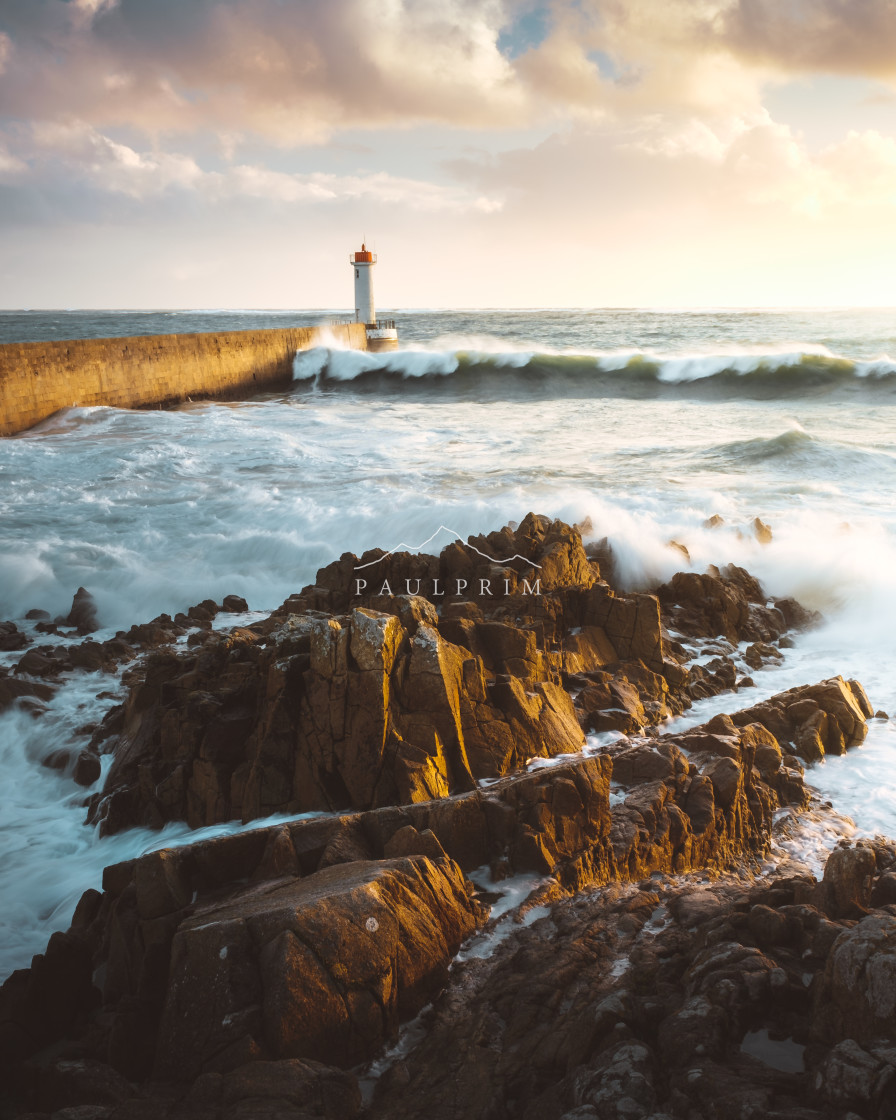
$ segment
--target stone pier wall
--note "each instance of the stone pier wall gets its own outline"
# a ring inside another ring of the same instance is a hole
[[[352,323],[346,325],[99,339],[0,344],[0,437],[26,430],[62,408],[102,405],[124,408],[164,406],[190,399],[238,397],[290,383],[294,352],[324,344],[331,338],[356,349],[366,349],[365,325]]]

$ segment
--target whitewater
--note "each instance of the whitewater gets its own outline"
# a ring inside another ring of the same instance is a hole
[[[396,311],[403,349],[380,357],[327,347],[297,355],[291,388],[241,402],[188,404],[173,411],[66,410],[27,433],[0,441],[0,617],[29,630],[22,618],[32,607],[65,614],[79,585],[94,593],[104,629],[97,637],[210,598],[242,594],[257,617],[312,580],[317,569],[345,552],[426,540],[442,525],[463,536],[490,531],[533,511],[582,525],[587,539],[609,538],[626,588],[651,588],[681,569],[736,562],[758,576],[770,596],[793,596],[824,615],[823,626],[798,636],[782,664],[753,674],[757,688],[697,704],[684,720],[692,724],[789,687],[841,673],[864,683],[876,711],[896,711],[896,312],[831,309],[826,311]],[[72,674],[39,718],[19,709],[0,714],[0,759],[4,781],[0,832],[0,976],[26,964],[54,929],[64,928],[83,889],[99,886],[103,867],[148,849],[194,838],[183,825],[158,833],[137,830],[101,840],[83,822],[85,790],[39,763],[101,718],[125,691],[105,674]],[[288,312],[71,312],[0,313],[0,341],[303,325],[319,317]],[[864,746],[807,771],[808,781],[863,834],[896,834],[896,736],[891,720],[873,719]],[[749,526],[758,516],[772,528],[772,542],[761,545]],[[443,531],[426,549],[438,552],[452,537]],[[17,654],[0,654],[0,664],[14,665]]]

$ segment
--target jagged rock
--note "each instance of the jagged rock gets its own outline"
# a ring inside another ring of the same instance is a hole
[[[214,600],[208,599],[187,609],[186,614],[191,623],[196,624],[208,623],[214,619],[220,609]]]
[[[185,819],[194,827],[238,817],[246,820],[280,811],[353,808],[424,801],[471,789],[476,780],[498,778],[523,767],[529,759],[575,750],[583,743],[582,728],[630,733],[679,713],[695,698],[735,687],[736,668],[728,656],[688,672],[666,646],[658,599],[650,595],[618,595],[599,579],[599,569],[586,555],[576,528],[530,514],[519,526],[451,545],[438,557],[398,554],[345,555],[266,621],[222,636],[209,629],[216,606],[210,599],[197,606],[183,624],[201,622],[186,654],[161,649],[147,660],[144,679],[133,686],[103,796],[92,811],[107,833],[135,824],[158,827],[168,820]],[[668,610],[740,612],[735,629],[760,641],[784,628],[781,613],[767,611],[759,584],[740,568],[729,568],[723,576],[678,576],[671,586],[691,605],[666,604]],[[133,628],[123,637],[146,648],[172,640],[175,627],[165,615],[143,628]],[[446,602],[443,592],[448,579],[466,580],[473,592],[468,601]],[[471,581],[495,579],[498,567],[507,593],[496,599]],[[361,596],[354,589],[360,570],[372,578],[375,567],[382,585]],[[715,608],[701,599],[708,587],[722,596]],[[560,682],[580,686],[575,705]],[[422,594],[394,594],[405,581]]]
[[[871,717],[873,710],[861,685],[855,681],[846,681],[840,676],[814,685],[801,686],[776,695],[768,700],[734,714],[733,719],[740,726],[754,722],[763,724],[781,743],[791,744],[796,754],[808,762],[816,761],[828,753],[843,754],[847,748],[860,744],[867,735],[866,719]]]
[[[688,909],[690,889],[652,881],[651,888],[625,893],[616,888],[554,905],[550,917],[515,935],[479,973],[459,972],[429,1022],[425,1038],[378,1085],[372,1111],[389,1120],[407,1120],[420,1115],[445,1120],[461,1115],[476,1120],[515,1114],[526,1120],[593,1120],[607,1117],[766,1116],[781,1120],[832,1120],[845,1114],[803,1066],[804,1045],[790,1038],[805,1028],[808,1010],[801,974],[818,966],[799,954],[817,911],[793,905],[794,888],[783,883],[743,893],[743,884],[721,884],[701,892],[713,905]],[[762,950],[752,943],[748,903],[777,894],[774,913],[788,930],[788,945]],[[772,1066],[740,1049],[745,1035],[762,1024],[768,1061],[775,1062],[779,1048],[787,1062]]]
[[[628,734],[648,724],[658,724],[671,715],[680,714],[688,704],[683,696],[669,685],[667,678],[649,669],[641,661],[615,662],[611,671],[599,671],[581,674],[575,678],[567,678],[570,685],[579,683],[583,686],[575,701],[584,727],[592,731],[618,730]]]
[[[617,661],[619,656],[605,630],[597,626],[587,626],[578,628],[563,640],[563,666],[568,674],[593,672]]]
[[[532,514],[519,526],[451,545],[438,557],[348,553],[268,619],[221,635],[210,628],[219,607],[209,599],[174,620],[164,615],[107,643],[84,642],[64,665],[103,668],[195,628],[187,652],[158,648],[126,678],[134,683],[125,705],[110,712],[75,765],[84,781],[99,772],[99,748],[112,745],[116,755],[104,794],[91,802],[106,831],[182,818],[194,825],[311,809],[360,810],[283,824],[152,854],[105,869],[102,891],[83,895],[70,929],[0,991],[0,1036],[14,1064],[45,1049],[100,1060],[143,1084],[120,1118],[272,1115],[353,1116],[361,1107],[354,1079],[313,1060],[350,1064],[368,1057],[446,983],[448,960],[485,915],[460,871],[492,866],[494,877],[535,872],[544,904],[586,887],[614,884],[603,912],[559,906],[519,934],[522,954],[487,999],[475,1030],[456,1016],[491,966],[457,966],[458,984],[430,1015],[446,1015],[447,1035],[433,1028],[421,1055],[381,1079],[375,1111],[384,1118],[517,1115],[526,1120],[578,1115],[759,1113],[795,1117],[800,1095],[732,1058],[748,1025],[776,1008],[805,1008],[804,970],[820,971],[845,927],[840,917],[887,893],[887,873],[868,879],[896,859],[880,844],[834,862],[824,885],[796,881],[738,903],[707,889],[669,903],[674,928],[664,940],[663,890],[651,876],[730,867],[765,852],[776,808],[807,803],[801,770],[788,748],[811,727],[825,743],[860,741],[869,706],[860,686],[835,678],[676,735],[659,736],[655,726],[691,701],[736,684],[731,644],[717,643],[715,662],[689,673],[684,646],[669,640],[664,621],[685,633],[751,641],[754,659],[775,658],[788,611],[769,608],[759,584],[740,568],[676,577],[658,597],[613,592],[576,529]],[[581,748],[585,727],[651,735],[525,773],[526,763]],[[638,983],[612,995],[611,946],[626,946]],[[464,583],[470,599],[446,602],[434,581]],[[688,1082],[680,1062],[699,1062],[700,1079]],[[354,589],[360,568],[370,583],[363,596]],[[628,896],[618,883],[642,885]]]
[[[852,1039],[846,1039],[839,1043],[828,1053],[819,1070],[818,1079],[826,1098],[841,1109],[852,1108],[861,1110],[862,1115],[873,1115],[883,1118],[892,1115],[896,1099],[896,1054],[891,1050],[887,1052],[868,1052]]]
[[[758,517],[755,517],[750,525],[756,538],[760,544],[765,545],[771,543],[773,536],[771,528]]]
[[[63,621],[64,625],[76,628],[80,634],[86,634],[94,632],[99,629],[99,625],[95,600],[92,594],[81,586],[75,594],[69,614]]]
[[[399,829],[384,845],[384,857],[393,858],[404,856],[424,855],[432,859],[437,859],[445,856],[444,850],[438,839],[431,829],[425,829],[420,833],[410,824]]]
[[[612,545],[606,536],[597,541],[590,541],[584,548],[586,556],[592,563],[600,574],[601,579],[609,585],[614,591],[619,590],[619,576],[617,560]]]
[[[808,629],[819,624],[822,615],[815,611],[808,610],[792,598],[774,599],[774,606],[784,617],[788,628],[799,630]]]
[[[627,682],[613,679],[607,674],[604,682],[589,685],[578,698],[586,714],[585,730],[597,732],[616,730],[626,734],[642,729],[648,720],[638,692]]]
[[[778,649],[764,642],[757,642],[748,646],[744,652],[744,660],[751,669],[757,670],[770,661],[780,661],[783,656]]]
[[[781,609],[766,607],[766,598],[758,582],[741,568],[731,565],[720,572],[714,569],[706,574],[682,572],[675,575],[670,582],[660,587],[657,593],[670,627],[690,637],[723,637],[735,644],[745,640],[767,643],[777,639],[789,626]]]
[[[244,820],[278,811],[357,807],[428,800],[473,787],[475,777],[499,777],[529,760],[576,749],[584,741],[569,694],[549,680],[535,680],[534,635],[503,624],[482,624],[482,640],[502,674],[490,682],[481,658],[447,641],[426,621],[430,609],[404,600],[398,609],[416,616],[413,635],[404,628],[399,615],[358,608],[344,619],[289,615],[264,650],[253,635],[233,634],[186,658],[162,651],[148,659],[145,681],[133,691],[126,705],[123,730],[106,786],[106,831],[137,823],[157,825],[168,819],[186,818],[194,827],[242,815]],[[151,788],[138,775],[153,773]]]
[[[516,604],[535,593],[536,582],[541,594],[568,587],[589,588],[600,576],[599,568],[586,555],[578,529],[530,512],[514,531],[511,527],[469,539],[469,543],[455,542],[447,546],[438,557],[423,554],[385,553],[379,549],[367,551],[360,558],[348,553],[317,573],[316,583],[282,607],[283,613],[295,612],[300,604],[312,609],[342,612],[354,605],[376,605],[368,599],[405,594],[425,596],[437,601],[449,594],[463,594],[481,604],[494,603],[497,594],[514,599]]]
[[[7,1059],[11,1061],[29,1054],[77,1029],[89,1016],[99,1002],[99,995],[92,983],[91,946],[80,931],[53,933],[44,953],[33,957],[30,968],[17,970],[9,977],[0,990],[0,1035]]]
[[[329,868],[307,879],[248,892],[225,903],[203,907],[180,925],[173,939],[168,987],[160,1023],[154,1067],[159,1077],[183,1082],[211,1069],[226,1070],[229,1049],[236,1047],[235,1057],[251,1050],[250,1038],[261,1056],[316,1059],[347,1066],[369,1056],[396,1031],[399,1019],[412,1017],[445,981],[449,959],[480,919],[476,905],[469,901],[457,866],[445,859],[436,862],[421,857],[370,864],[357,863]]]
[[[44,678],[57,676],[66,666],[65,661],[54,656],[44,646],[44,649],[32,648],[20,659],[15,668],[15,673]]]
[[[668,540],[666,543],[666,547],[671,548],[679,552],[688,564],[692,563],[689,551],[685,545],[673,539]]]

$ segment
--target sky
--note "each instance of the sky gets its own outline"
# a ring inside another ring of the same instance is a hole
[[[0,307],[347,308],[354,303],[348,255],[365,239],[377,252],[377,307],[896,306],[896,0],[309,0],[0,0]]]

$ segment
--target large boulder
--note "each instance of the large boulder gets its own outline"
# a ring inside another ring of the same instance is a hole
[[[348,1066],[369,1057],[396,1032],[399,1020],[413,1017],[446,981],[448,964],[462,942],[481,921],[481,909],[468,897],[460,870],[451,860],[419,858],[355,863],[327,868],[307,878],[267,884],[201,907],[181,923],[173,939],[169,972],[156,1049],[155,1070],[159,1078],[184,1082],[210,1070],[222,1071],[243,1063],[247,1055],[313,1059]]]

